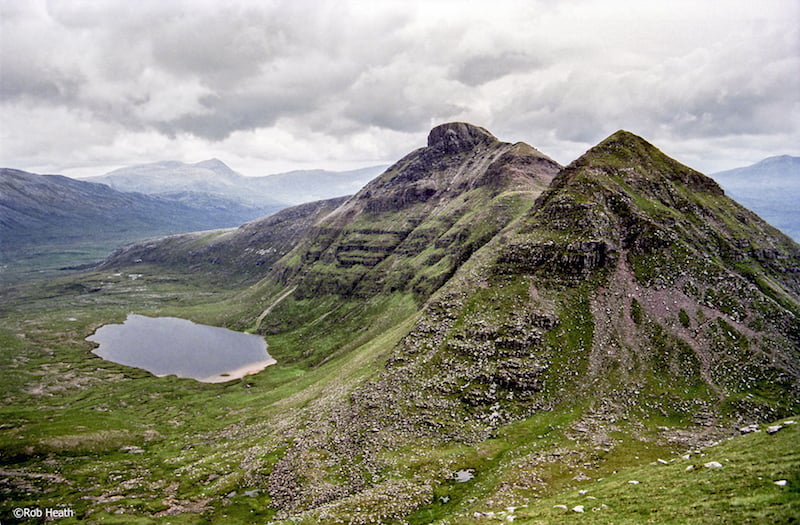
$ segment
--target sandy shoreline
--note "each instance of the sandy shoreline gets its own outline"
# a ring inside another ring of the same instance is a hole
[[[248,375],[259,373],[267,367],[276,363],[275,359],[271,358],[266,360],[248,364],[240,368],[196,380],[201,382],[212,383],[220,383],[242,378]]]

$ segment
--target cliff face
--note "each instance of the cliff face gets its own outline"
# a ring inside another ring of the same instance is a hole
[[[800,247],[727,197],[711,179],[671,159],[640,138],[620,131],[563,170],[528,213],[485,246],[431,301],[413,333],[394,351],[385,376],[390,406],[407,406],[409,415],[437,434],[486,437],[494,426],[585,395],[595,404],[610,403],[620,415],[630,406],[651,406],[680,417],[736,412],[758,418],[800,401]],[[434,414],[443,411],[464,415],[452,426]],[[748,399],[755,393],[771,401],[758,403]],[[774,387],[784,393],[771,398]],[[683,393],[694,392],[690,402]]]
[[[314,434],[294,433],[291,446],[269,476],[274,504],[287,511],[321,508],[346,509],[366,501],[398,516],[422,504],[414,499],[430,481],[400,485],[364,481],[379,478],[394,450],[414,449],[421,440],[431,446],[484,443],[512,423],[547,414],[574,414],[568,428],[577,441],[611,452],[621,442],[608,436],[628,428],[648,429],[651,418],[672,422],[651,432],[651,441],[696,446],[731,431],[741,421],[765,420],[790,414],[800,404],[800,247],[727,197],[711,179],[667,157],[646,141],[627,132],[617,132],[560,172],[532,207],[493,232],[430,298],[412,329],[392,350],[381,373],[326,411],[314,412]],[[410,155],[339,210],[351,220],[338,229],[339,237],[320,252],[319,259],[342,266],[341,247],[356,244],[350,225],[370,214],[373,193],[381,189],[381,209],[395,212],[419,206],[420,199],[388,199],[411,186],[432,188],[422,205],[457,187],[467,187],[489,179],[490,166],[509,181],[521,175],[512,166],[543,163],[538,158],[511,156],[509,165],[499,160],[514,147],[499,146],[479,128],[468,132],[436,130],[429,146]],[[347,462],[347,482],[335,487],[309,481],[309,473]],[[374,269],[416,233],[411,225],[385,253],[375,250],[375,263],[360,265]],[[436,151],[455,152],[423,161],[438,167],[427,175],[412,168]],[[518,460],[534,473],[545,458],[533,456]],[[392,503],[374,504],[386,490],[393,494]],[[486,166],[469,177],[458,177],[475,165]],[[446,173],[449,184],[435,184]]]
[[[366,186],[341,207],[318,223],[312,236],[297,247],[279,273],[279,278],[286,283],[301,276],[296,295],[307,298],[318,294],[367,295],[380,291],[413,290],[422,300],[444,283],[461,263],[531,204],[562,167],[525,143],[512,144],[500,142],[485,129],[463,123],[439,125],[430,132],[428,146],[412,152]]]

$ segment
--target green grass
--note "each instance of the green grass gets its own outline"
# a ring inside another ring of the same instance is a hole
[[[5,390],[0,412],[0,461],[11,474],[2,477],[0,522],[12,506],[40,506],[53,500],[71,505],[82,520],[111,523],[164,522],[261,523],[279,519],[271,478],[297,453],[296,474],[310,478],[288,486],[308,502],[319,485],[338,493],[330,505],[294,515],[284,523],[329,523],[338,520],[426,523],[485,523],[484,511],[525,523],[556,523],[579,519],[606,523],[781,522],[798,515],[798,427],[792,426],[771,437],[763,433],[737,438],[687,460],[677,459],[684,449],[664,432],[684,431],[715,400],[692,350],[651,317],[646,300],[631,299],[631,318],[643,335],[639,353],[632,358],[635,395],[610,365],[583,383],[595,343],[594,302],[608,281],[608,268],[591,268],[589,274],[563,273],[547,263],[525,272],[526,257],[551,248],[553,261],[566,263],[585,248],[570,243],[594,240],[610,213],[595,210],[595,192],[624,188],[617,212],[638,207],[647,218],[674,219],[678,215],[656,197],[638,197],[634,182],[618,179],[587,182],[587,192],[561,195],[566,215],[543,218],[534,233],[508,223],[530,210],[530,193],[464,194],[415,228],[423,207],[415,205],[376,222],[365,216],[349,229],[344,268],[326,254],[308,269],[296,251],[283,263],[304,283],[263,281],[252,288],[215,281],[209,274],[183,275],[176,268],[139,265],[121,273],[95,272],[7,289],[0,307],[0,376]],[[264,334],[278,363],[255,375],[220,385],[160,377],[98,359],[84,338],[105,323],[122,321],[129,312],[172,316]],[[706,271],[727,278],[725,254],[713,253],[709,263],[699,262],[689,241],[642,252],[629,258],[640,285],[672,283],[682,272]],[[745,384],[718,409],[720,419],[745,402],[766,410],[788,388],[776,378],[758,376],[758,389]],[[739,289],[707,291],[711,277],[695,286],[692,298],[710,301],[725,314],[738,317],[746,300]],[[749,353],[742,332],[718,321],[710,325],[730,368]],[[515,387],[512,363],[544,363],[548,366],[529,386]],[[367,389],[412,362],[415,366],[394,393]],[[678,310],[668,322],[687,330],[703,323],[700,309]],[[494,272],[491,265],[505,248],[518,247],[521,258]],[[322,232],[307,254],[308,262],[328,249],[335,235]],[[400,415],[401,424],[386,432],[365,425]],[[434,297],[430,313],[419,308],[455,272],[454,284]],[[453,471],[472,468],[476,477],[463,484],[451,479]],[[604,159],[613,167],[624,167],[629,150]],[[389,440],[351,452],[347,445],[368,443],[371,436]],[[485,390],[486,397],[462,398],[467,387]],[[678,168],[657,158],[647,170]],[[398,344],[413,330],[421,346]],[[723,469],[685,467],[719,460]],[[553,505],[586,505],[583,515]],[[351,479],[366,480],[364,491],[347,486]],[[703,228],[693,216],[681,228]],[[793,411],[791,399],[774,413]],[[600,417],[603,428],[584,430]],[[786,488],[773,485],[777,476],[787,480]],[[491,422],[495,405],[503,423]],[[409,243],[383,259],[398,242]],[[489,240],[489,247],[461,264]],[[594,231],[577,228],[585,218]],[[406,242],[392,232],[403,227]],[[369,406],[389,400],[397,406]],[[630,175],[648,179],[648,170]],[[756,283],[765,272],[753,270]]]
[[[524,524],[565,522],[631,524],[649,523],[701,524],[724,523],[796,523],[800,514],[800,425],[791,425],[773,435],[760,432],[739,437],[685,458],[666,458],[668,464],[654,463],[630,469],[584,486],[585,496],[572,491],[543,499],[516,511],[514,522]],[[586,509],[583,514],[553,507],[564,504],[569,510],[581,504]],[[715,461],[721,464],[722,468],[708,468],[703,465]],[[786,486],[777,486],[774,481],[787,480]],[[629,484],[630,480],[639,481],[637,485]]]
[[[0,327],[0,360],[5,397],[0,408],[0,456],[3,467],[22,474],[7,479],[0,487],[1,499],[16,506],[39,506],[44,501],[66,501],[82,519],[117,523],[150,522],[144,516],[169,509],[164,491],[169,487],[175,501],[201,501],[212,498],[206,517],[223,522],[243,522],[255,515],[262,520],[273,516],[261,477],[281,455],[282,441],[264,424],[296,418],[305,406],[327,396],[330,386],[347,389],[375,372],[389,348],[409,329],[410,315],[416,311],[410,298],[399,294],[373,304],[356,303],[344,306],[346,323],[310,326],[307,333],[322,347],[332,349],[314,363],[291,363],[291,353],[276,347],[269,349],[282,361],[257,375],[221,384],[204,384],[191,380],[155,377],[143,371],[106,362],[90,353],[92,345],[83,339],[101,324],[121,321],[131,311],[148,315],[173,315],[216,324],[247,324],[236,317],[248,315],[249,301],[241,299],[236,290],[209,293],[207,284],[136,267],[141,275],[102,273],[32,284],[13,290],[5,304]],[[362,316],[372,317],[374,324],[348,343],[345,355],[338,343],[362,329]],[[162,521],[192,523],[199,515],[188,510],[185,515],[165,517]],[[68,481],[55,483],[46,477],[29,477],[31,472]],[[260,497],[244,496],[243,490],[259,489]],[[254,462],[250,468],[240,469],[243,460]],[[226,498],[234,490],[240,495]],[[8,515],[4,506],[0,519]]]

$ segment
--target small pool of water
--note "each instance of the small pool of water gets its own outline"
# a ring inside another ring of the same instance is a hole
[[[230,381],[262,370],[276,361],[268,355],[266,342],[259,336],[196,323],[183,319],[168,317],[153,318],[131,313],[122,324],[112,324],[104,326],[85,339],[100,345],[92,352],[100,357],[118,364],[144,369],[159,377],[170,375],[212,383]]]

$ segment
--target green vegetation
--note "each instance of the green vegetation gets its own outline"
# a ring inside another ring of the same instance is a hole
[[[0,311],[0,360],[5,397],[0,409],[0,520],[8,520],[11,507],[42,507],[58,501],[78,514],[61,522],[124,523],[481,523],[498,519],[526,523],[559,523],[569,520],[621,523],[791,522],[800,506],[798,425],[742,436],[707,449],[710,444],[739,434],[739,426],[784,418],[799,411],[797,287],[790,270],[799,260],[798,249],[728,203],[715,185],[630,134],[619,132],[560,173],[546,194],[534,199],[557,168],[527,147],[506,145],[457,126],[459,151],[445,155],[437,145],[416,151],[334,211],[325,207],[288,214],[304,222],[180,237],[136,247],[94,271],[45,281],[32,281],[4,290]],[[85,337],[104,324],[121,321],[130,313],[175,316],[263,335],[278,363],[257,374],[217,385],[153,375],[98,359]]]
[[[584,486],[585,494],[572,491],[549,497],[514,511],[514,523],[555,523],[580,519],[581,523],[639,524],[644,522],[687,524],[740,523],[794,523],[800,513],[800,451],[797,446],[800,435],[799,425],[790,425],[772,436],[763,431],[736,438],[681,458],[664,458],[665,464],[657,461],[644,466],[628,469]],[[574,509],[580,505],[585,512],[579,515]]]

